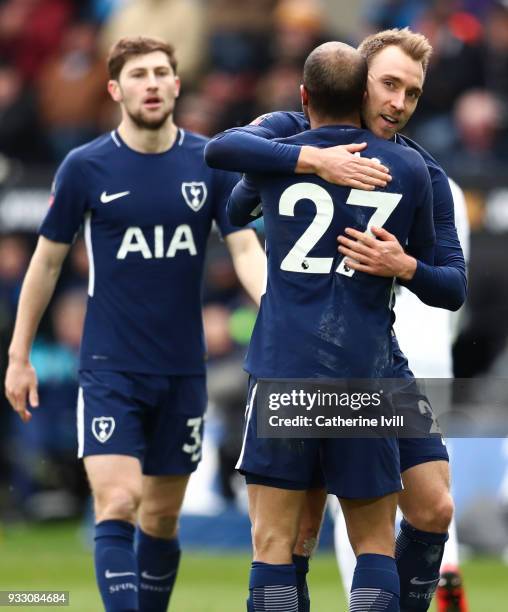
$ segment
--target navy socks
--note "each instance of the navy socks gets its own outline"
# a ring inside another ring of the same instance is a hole
[[[139,572],[139,607],[142,612],[166,612],[176,578],[181,554],[180,545],[177,538],[169,540],[162,539],[150,536],[138,528],[137,533],[137,557]]]
[[[363,554],[358,556],[353,581],[350,598],[350,612],[399,612],[399,580],[395,560],[388,556],[376,554]]]
[[[105,520],[95,525],[95,567],[97,583],[100,591],[106,612],[135,612],[139,611],[138,600],[138,579],[137,564],[133,546],[134,534],[134,527],[128,522],[117,520]]]
[[[258,562],[253,562],[251,567],[249,588],[250,594],[247,604],[247,610],[250,612],[267,612],[277,610],[277,612],[298,612],[298,601],[295,566],[292,564],[285,564],[275,565]]]
[[[421,531],[412,527],[404,518],[400,526],[400,530],[396,543],[396,560],[400,581],[400,608],[402,612],[417,610],[425,612],[429,608],[439,580],[440,569],[445,543],[448,538],[448,534],[433,533]]]

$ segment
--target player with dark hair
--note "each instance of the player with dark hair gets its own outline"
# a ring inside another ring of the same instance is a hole
[[[394,236],[382,228],[372,227],[373,237],[349,227],[340,239],[340,251],[349,258],[351,268],[374,275],[395,277],[428,305],[455,310],[461,306],[466,297],[466,279],[464,259],[454,223],[453,200],[446,174],[433,158],[415,143],[399,134],[416,109],[422,86],[414,77],[419,71],[426,71],[432,49],[423,35],[405,29],[380,32],[365,39],[358,48],[368,61],[369,73],[362,113],[364,124],[375,134],[420,152],[424,157],[432,179],[434,219],[436,234],[435,265],[428,265],[409,255]],[[437,438],[400,439],[400,444],[401,468],[404,489],[398,499],[404,515],[397,556],[401,585],[401,609],[427,610],[439,578],[439,569],[453,510],[447,448]],[[292,172],[299,174],[314,173],[334,183],[355,187],[373,188],[387,180],[380,167],[372,168],[370,179],[358,176],[358,158],[351,154],[364,148],[366,143],[326,149],[280,142],[272,139],[290,136],[307,129],[310,125],[303,113],[278,112],[267,115],[255,121],[253,125],[230,130],[214,138],[206,148],[207,160],[212,166],[254,173]],[[309,492],[308,509],[303,515],[295,558],[299,571],[300,608],[306,611],[310,605],[305,586],[309,555],[317,538],[326,492]],[[396,377],[407,378],[414,377],[393,336],[393,349]],[[465,609],[465,598],[461,595],[461,607]]]
[[[354,49],[341,43],[327,43],[312,51],[305,64],[301,96],[311,129],[281,142],[322,147],[366,140],[370,152],[392,171],[393,179],[387,189],[372,192],[349,189],[328,183],[315,175],[297,179],[292,173],[247,175],[234,189],[227,207],[232,222],[239,222],[262,200],[268,258],[268,282],[248,352],[246,367],[251,376],[244,439],[238,467],[246,477],[253,534],[254,559],[251,570],[248,609],[254,612],[269,610],[289,612],[298,610],[297,572],[292,556],[308,489],[316,485],[316,475],[322,471],[327,491],[339,497],[357,559],[349,609],[363,611],[399,611],[399,579],[394,557],[394,518],[401,481],[397,438],[381,437],[368,439],[334,438],[293,440],[262,438],[257,436],[257,379],[316,378],[380,378],[393,376],[391,338],[391,298],[393,279],[354,273],[336,251],[336,234],[350,224],[367,234],[373,225],[386,226],[415,255],[426,262],[432,262],[434,237],[430,178],[423,158],[416,152],[379,138],[361,128],[359,109],[364,93],[367,70],[365,59]]]
[[[95,565],[97,581],[106,611],[166,611],[179,565],[178,518],[188,480],[201,458],[204,413],[206,408],[205,349],[201,316],[201,290],[206,242],[215,220],[231,252],[238,276],[253,298],[258,301],[264,279],[265,257],[253,231],[233,229],[226,216],[226,202],[238,176],[208,168],[202,158],[206,139],[178,128],[173,121],[173,111],[180,88],[173,48],[160,40],[139,37],[121,39],[110,51],[108,91],[122,112],[119,128],[69,153],[57,171],[48,211],[40,229],[40,238],[24,281],[11,345],[5,385],[8,399],[23,421],[28,422],[38,404],[36,375],[29,361],[30,349],[42,315],[52,295],[64,259],[79,229],[83,224],[90,266],[87,311],[81,349],[80,382],[77,416],[79,457],[83,458],[95,502]],[[133,542],[137,523],[136,550]]]

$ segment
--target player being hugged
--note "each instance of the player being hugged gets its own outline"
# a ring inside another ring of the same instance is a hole
[[[24,281],[11,345],[5,386],[9,401],[25,423],[32,418],[30,409],[38,406],[36,375],[29,360],[31,346],[42,315],[52,295],[64,259],[79,229],[83,224],[90,265],[87,312],[82,341],[78,406],[78,457],[83,457],[95,504],[95,565],[97,582],[107,611],[166,610],[179,565],[178,518],[189,476],[200,460],[206,397],[203,331],[201,317],[201,286],[206,242],[214,219],[231,251],[238,275],[253,298],[258,302],[264,276],[265,258],[253,230],[238,231],[227,221],[225,204],[238,176],[208,168],[202,157],[206,139],[178,128],[173,121],[173,111],[180,87],[173,47],[160,40],[140,37],[120,39],[110,51],[108,91],[122,111],[119,128],[69,153],[57,172],[48,212],[41,226],[38,244]],[[136,523],[138,546],[133,546]]]
[[[386,227],[415,257],[432,264],[435,238],[432,215],[432,183],[421,154],[377,137],[361,127],[360,108],[367,79],[367,62],[355,48],[333,41],[316,48],[305,61],[301,99],[312,129],[279,142],[322,148],[349,143],[368,143],[368,152],[390,170],[393,179],[385,190],[369,192],[337,186],[315,175],[298,178],[292,172],[248,175],[235,187],[227,206],[232,222],[243,222],[261,199],[264,217],[268,260],[268,280],[248,352],[246,368],[251,375],[243,448],[237,466],[247,479],[253,535],[254,558],[251,570],[248,609],[252,612],[294,612],[299,608],[297,574],[292,555],[308,490],[325,485],[327,491],[340,499],[357,562],[351,593],[350,610],[399,612],[399,578],[394,557],[394,517],[401,485],[398,442],[396,438],[346,439],[331,438],[292,440],[257,437],[257,379],[318,378],[377,378],[393,376],[391,295],[394,278],[356,273],[336,250],[336,236],[348,226],[369,233],[371,226]]]

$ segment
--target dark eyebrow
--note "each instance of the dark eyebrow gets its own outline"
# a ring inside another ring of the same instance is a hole
[[[137,67],[133,67],[127,72],[130,74],[139,71],[145,72],[151,68],[140,66]],[[164,69],[169,71],[170,67],[171,66],[165,65],[161,65],[153,67],[154,70],[159,70]]]
[[[396,82],[396,83],[400,84],[402,83],[401,79],[395,76],[387,74],[388,75],[383,75],[382,79],[389,79]],[[418,87],[413,87],[409,89],[408,90],[408,91],[416,93],[419,97],[423,93],[422,89]]]

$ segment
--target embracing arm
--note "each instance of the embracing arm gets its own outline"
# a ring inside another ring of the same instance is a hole
[[[434,199],[434,224],[436,235],[434,266],[418,260],[414,275],[402,283],[422,300],[425,304],[454,311],[458,310],[464,302],[467,294],[467,281],[464,257],[458,237],[454,219],[454,201],[447,177],[442,173],[435,173],[432,179]]]
[[[70,244],[58,243],[41,236],[39,240],[25,277],[21,291],[14,331],[9,350],[9,362],[5,382],[6,396],[14,409],[25,423],[30,420],[31,414],[27,407],[27,398],[33,408],[38,405],[37,380],[35,372],[29,361],[30,350],[41,318],[53,294],[61,269],[62,263],[70,248]]]
[[[433,200],[433,220],[436,237],[433,263],[427,259],[425,250],[410,249],[406,252],[394,236],[382,228],[371,228],[376,240],[351,228],[346,229],[346,236],[338,236],[339,251],[349,258],[348,265],[354,269],[378,276],[395,276],[425,304],[453,311],[458,310],[465,301],[467,289],[465,262],[455,226],[453,199],[446,176],[442,173],[437,172],[432,176]]]
[[[262,117],[250,125],[231,129],[219,134],[209,141],[205,149],[205,158],[209,166],[231,171],[252,173],[315,174],[332,183],[355,188],[373,190],[376,186],[384,187],[391,178],[387,168],[375,161],[354,154],[365,149],[366,143],[343,145],[323,149],[278,142],[272,139],[292,136],[310,128],[302,113],[277,112]]]

